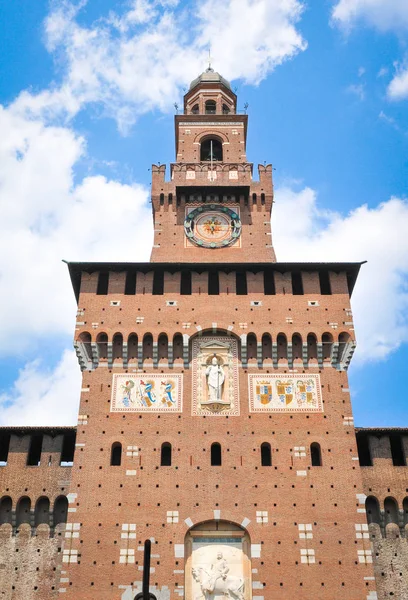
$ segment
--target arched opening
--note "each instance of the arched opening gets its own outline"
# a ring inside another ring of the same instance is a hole
[[[11,524],[12,522],[12,501],[10,497],[9,496],[5,496],[1,499],[0,504],[0,525],[7,523]]]
[[[313,442],[310,447],[311,460],[311,464],[313,467],[317,467],[322,466],[322,463],[321,448],[319,443]]]
[[[404,521],[404,526],[407,526],[408,524],[408,497],[405,497],[403,501],[403,505]]]
[[[350,334],[346,332],[342,332],[341,334],[340,332],[338,339],[339,343],[338,358],[338,362],[342,362],[345,358],[345,354],[347,346],[351,339],[351,338]]]
[[[179,364],[182,365],[183,363],[183,339],[181,334],[175,334],[173,340],[173,361],[175,365]]]
[[[387,497],[384,501],[384,508],[385,526],[386,526],[392,523],[398,525],[398,505],[395,499],[391,497]]]
[[[158,342],[158,360],[159,364],[162,363],[167,363],[168,359],[168,339],[167,334],[163,333],[159,335]]]
[[[293,361],[296,362],[302,362],[302,339],[300,335],[301,334],[295,333],[292,337],[292,353]]]
[[[216,442],[211,445],[211,466],[221,466],[222,464],[222,452],[221,445]]]
[[[374,523],[380,525],[380,509],[378,499],[373,496],[368,496],[365,501],[365,505],[367,520],[368,524]]]
[[[277,337],[277,353],[278,363],[282,361],[282,362],[286,362],[287,360],[287,339],[285,334],[281,333],[279,333]]]
[[[18,500],[16,511],[16,526],[17,530],[24,522],[30,524],[31,520],[31,500],[27,497],[23,497]]]
[[[315,364],[317,361],[317,339],[315,334],[311,333],[309,333],[307,337],[307,345],[308,359],[308,363],[314,362]]]
[[[45,524],[49,525],[50,507],[50,500],[46,497],[40,497],[37,501],[35,507],[34,517],[35,521],[35,527],[41,524]]]
[[[117,333],[113,336],[112,351],[112,356],[113,362],[117,361],[121,361],[123,357],[123,336],[121,333]]]
[[[61,524],[67,523],[68,503],[68,499],[64,496],[60,496],[55,500],[54,505],[53,514],[54,526]]]
[[[206,138],[201,142],[200,155],[200,159],[202,162],[213,161],[223,161],[223,153],[222,144],[220,140],[216,138]]]
[[[266,467],[272,466],[272,461],[271,446],[269,443],[265,442],[261,444],[261,466],[268,466]]]
[[[249,364],[256,364],[257,362],[257,339],[255,334],[253,333],[249,333],[247,337],[247,360]]]
[[[226,104],[224,103],[222,106],[222,113],[225,114],[229,114],[231,112],[230,107]]]
[[[163,466],[171,466],[172,462],[172,447],[170,443],[166,442],[162,444],[161,449],[161,458],[160,465]]]
[[[248,532],[237,524],[229,521],[221,520],[212,520],[197,524],[188,531],[185,538],[185,588],[186,598],[200,598],[208,595],[204,590],[213,589],[212,599],[231,598],[241,600],[252,597],[251,564],[251,542]]]
[[[216,101],[212,100],[207,100],[205,103],[205,114],[216,114]]]
[[[199,104],[195,104],[191,109],[191,114],[199,114]]]
[[[146,333],[143,338],[143,362],[150,360],[152,360],[153,354],[153,338],[151,334],[150,333]]]
[[[322,336],[322,343],[323,349],[322,347],[323,361],[326,362],[330,362],[331,358],[333,339],[332,335],[329,333],[324,333]]]
[[[83,332],[78,336],[78,341],[82,346],[83,351],[88,361],[92,362],[93,358],[92,356],[91,335],[89,332]]]
[[[128,340],[128,361],[134,360],[133,361],[137,360],[138,354],[138,338],[137,334],[133,333],[129,335]]]
[[[262,335],[262,359],[263,363],[269,361],[271,361],[272,357],[272,340],[270,334],[266,333]]]
[[[100,333],[99,333],[96,339],[98,354],[99,361],[106,361],[107,359],[108,341],[108,337],[106,333],[102,332]]]
[[[112,444],[111,451],[111,456],[110,465],[113,466],[120,466],[121,464],[122,450],[122,446],[120,442],[116,442]]]

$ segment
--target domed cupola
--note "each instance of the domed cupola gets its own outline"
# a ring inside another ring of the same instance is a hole
[[[191,82],[189,90],[184,98],[184,114],[219,115],[235,114],[236,110],[236,102],[237,98],[235,94],[231,89],[230,82],[209,66],[207,69]]]

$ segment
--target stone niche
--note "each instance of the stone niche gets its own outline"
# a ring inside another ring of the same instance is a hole
[[[251,587],[250,541],[247,532],[235,524],[221,521],[211,521],[198,525],[189,531],[186,537],[185,592],[185,600],[223,600],[227,598],[233,598],[237,600],[251,600]]]
[[[234,337],[212,336],[202,336],[194,339],[192,350],[193,354],[192,371],[193,392],[192,405],[192,415],[197,416],[205,415],[210,416],[236,416],[240,414],[239,406],[238,373],[238,346],[237,341]]]

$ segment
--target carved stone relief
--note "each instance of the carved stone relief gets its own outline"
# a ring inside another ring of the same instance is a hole
[[[192,567],[191,571],[193,596],[194,600],[224,600],[224,598],[232,598],[236,600],[245,600],[245,584],[242,543],[241,539],[220,537],[220,538],[195,538],[192,547]]]
[[[233,338],[217,336],[204,336],[195,338],[193,342],[193,366],[192,371],[193,387],[192,415],[239,415],[238,388],[238,352],[237,341]]]

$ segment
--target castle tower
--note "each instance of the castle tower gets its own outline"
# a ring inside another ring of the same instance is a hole
[[[184,98],[184,112],[175,116],[176,162],[171,165],[168,182],[164,164],[152,168],[152,201],[155,235],[151,263],[69,263],[69,269],[79,306],[74,343],[83,375],[75,458],[70,489],[67,530],[63,552],[60,597],[66,600],[132,599],[140,589],[144,539],[153,541],[151,588],[158,600],[232,598],[239,600],[325,599],[370,600],[376,597],[361,478],[346,374],[355,346],[350,300],[360,263],[278,263],[274,257],[270,221],[273,200],[272,165],[259,166],[257,181],[246,153],[247,116],[237,111],[237,99],[226,79],[209,69],[194,81]]]

